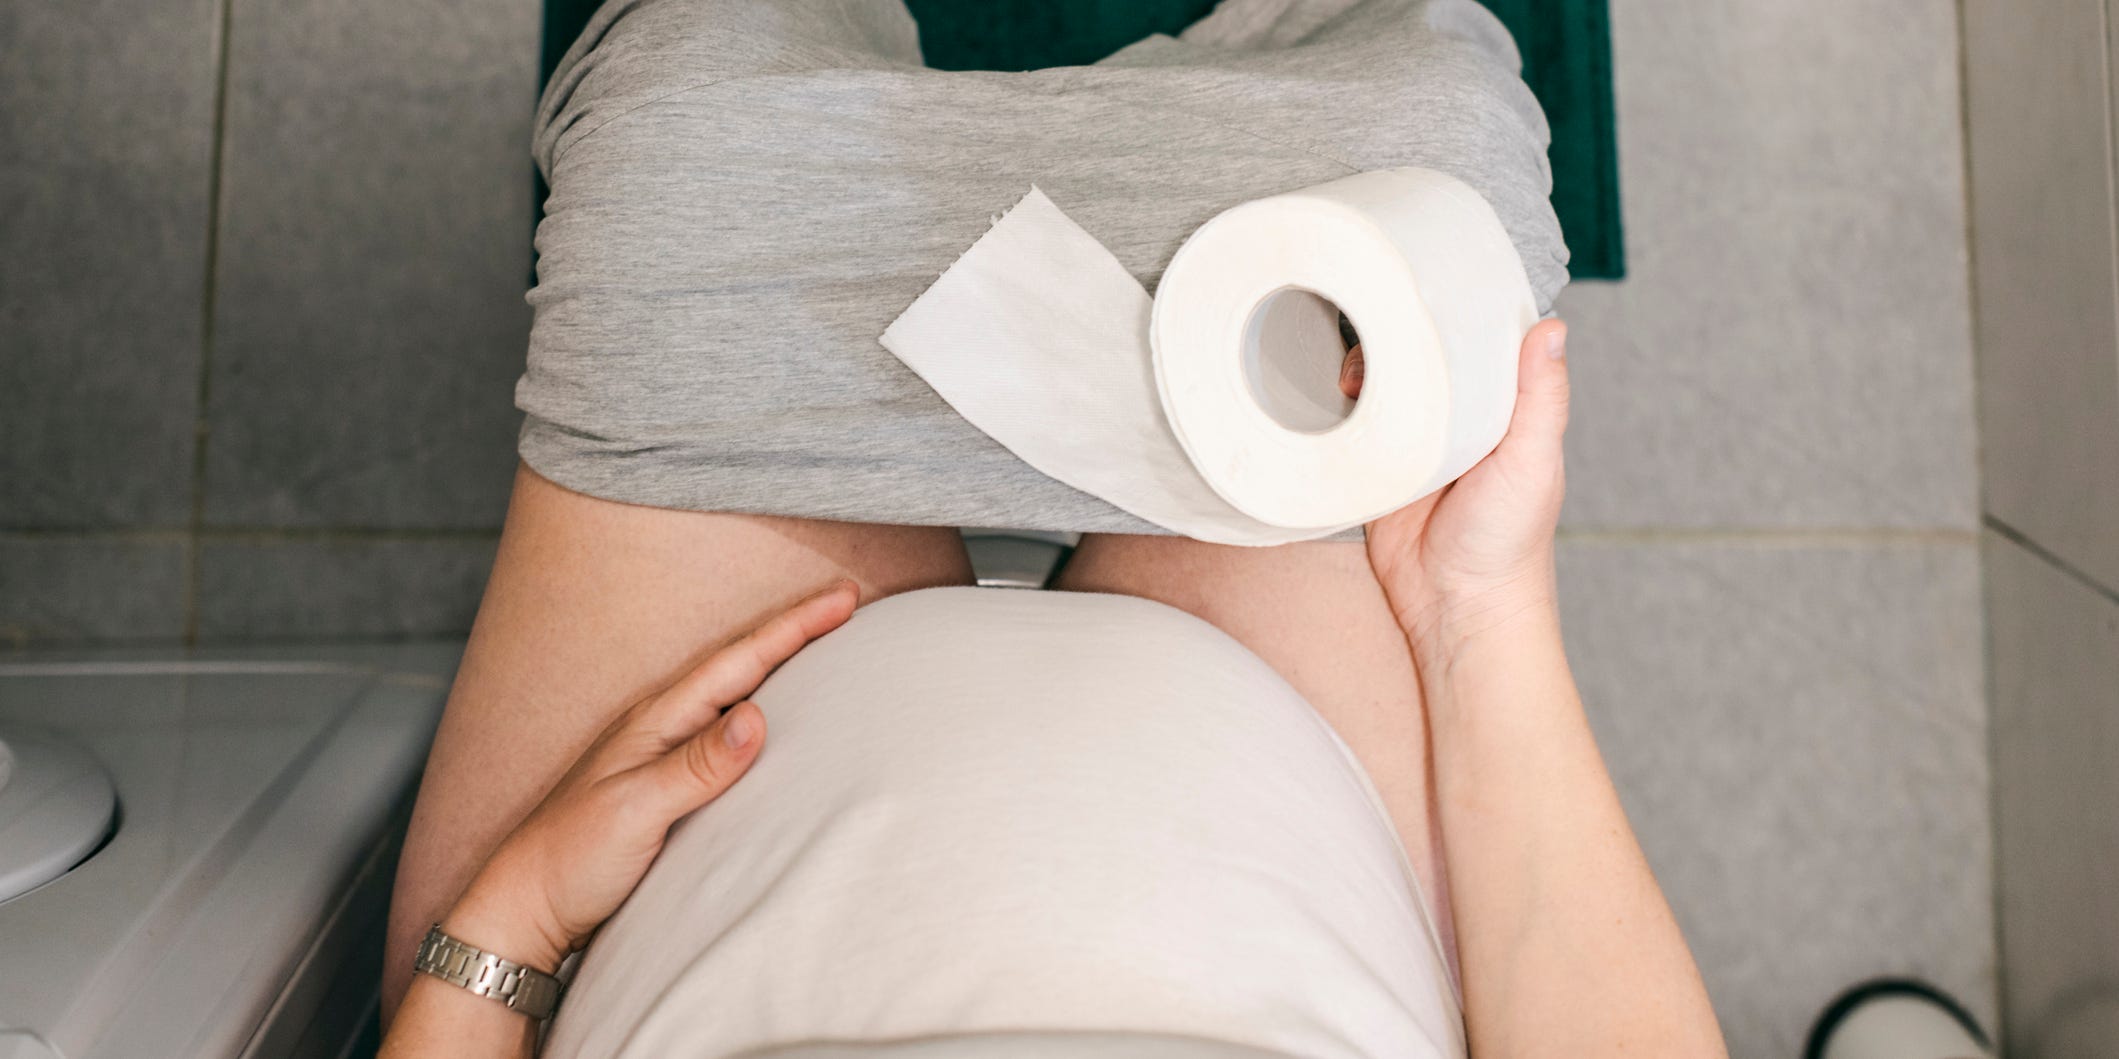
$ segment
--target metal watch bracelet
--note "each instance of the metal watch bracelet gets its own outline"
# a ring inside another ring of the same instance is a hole
[[[423,939],[414,963],[414,972],[429,975],[478,995],[504,1003],[508,1008],[538,1021],[549,1017],[556,1008],[562,988],[556,977],[485,951],[445,934],[435,923]]]

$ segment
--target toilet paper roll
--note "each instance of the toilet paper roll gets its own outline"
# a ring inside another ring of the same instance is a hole
[[[1219,543],[1267,545],[1331,535],[1421,498],[1465,472],[1500,441],[1513,407],[1518,344],[1539,315],[1525,270],[1492,207],[1470,187],[1437,171],[1393,168],[1241,204],[1209,220],[1178,249],[1153,299],[1106,249],[1034,188],[882,333],[881,342],[972,423],[1040,471],[1177,533]],[[1365,380],[1358,402],[1339,394],[1342,312],[1364,345]]]

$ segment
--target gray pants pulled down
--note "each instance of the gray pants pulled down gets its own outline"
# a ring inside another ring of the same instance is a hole
[[[534,153],[553,190],[536,240],[540,256],[528,367],[517,388],[523,460],[544,477],[588,495],[652,506],[888,523],[1153,533],[1163,530],[1038,473],[963,420],[876,341],[878,333],[1034,182],[1150,288],[1185,237],[1213,214],[1244,201],[1370,169],[1423,165],[1461,178],[1491,201],[1519,250],[1543,310],[1566,281],[1566,250],[1548,200],[1547,129],[1504,28],[1473,0],[1228,0],[1177,38],[1150,37],[1094,65],[1012,73],[934,71],[921,66],[915,25],[899,0],[610,0],[560,66],[540,107]]]

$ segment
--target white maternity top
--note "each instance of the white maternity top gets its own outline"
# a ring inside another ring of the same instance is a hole
[[[1465,1054],[1460,1007],[1426,908],[1383,807],[1353,756],[1305,701],[1263,661],[1214,627],[1173,608],[1125,596],[948,587],[875,602],[788,662],[754,695],[768,719],[767,743],[747,777],[680,826],[635,894],[595,937],[561,1006],[544,1054],[561,1057],[767,1057],[778,1059],[1057,1059],[1087,1055],[1168,1059],[1459,1057]]]

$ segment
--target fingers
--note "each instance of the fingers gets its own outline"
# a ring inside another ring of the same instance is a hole
[[[1361,345],[1357,343],[1351,347],[1343,361],[1339,381],[1339,387],[1344,396],[1350,399],[1357,399],[1361,391],[1365,372],[1365,365]]]
[[[1520,350],[1517,402],[1503,447],[1533,446],[1557,450],[1568,421],[1570,388],[1565,358],[1566,325],[1557,319],[1538,323],[1526,336]]]
[[[793,605],[738,640],[717,651],[655,699],[642,718],[642,723],[670,744],[693,734],[725,705],[753,692],[774,669],[811,641],[844,623],[854,610],[859,588],[853,580],[841,580]]]
[[[765,733],[765,719],[757,705],[747,700],[737,703],[704,729],[639,770],[645,791],[640,796],[657,816],[670,822],[715,800],[745,774],[759,754]]]

